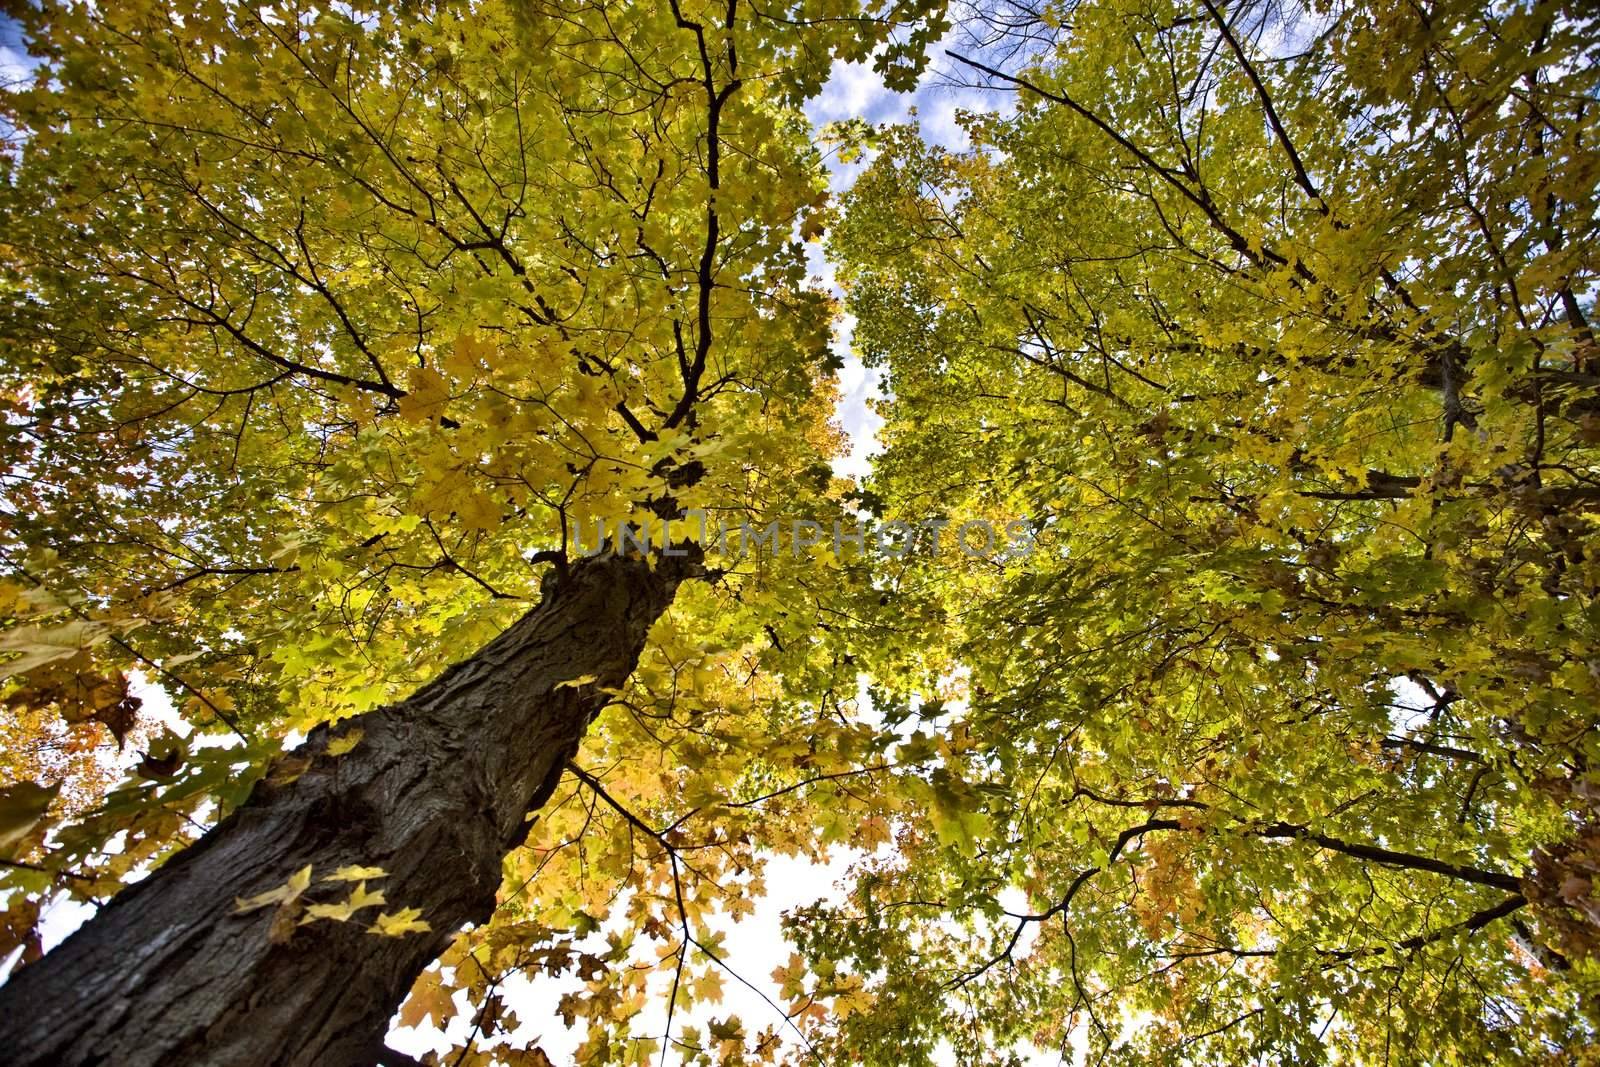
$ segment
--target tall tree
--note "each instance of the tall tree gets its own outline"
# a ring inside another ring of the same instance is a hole
[[[1042,546],[1026,563],[925,556],[901,581],[940,594],[967,670],[970,708],[931,720],[936,733],[971,732],[966,778],[983,802],[976,844],[927,838],[860,885],[850,904],[794,923],[812,962],[875,974],[873,1007],[849,1018],[837,1040],[871,1059],[922,1063],[941,1039],[965,1062],[1024,1038],[1049,1047],[1082,1036],[1095,1057],[1130,1062],[1520,1062],[1591,1044],[1596,1023],[1597,492],[1600,384],[1594,335],[1598,23],[1577,5],[1176,3],[1088,0],[995,11],[949,59],[952,78],[1017,106],[1013,115],[967,115],[968,150],[931,148],[913,128],[841,132],[879,154],[856,184],[833,236],[863,352],[884,368],[893,397],[871,486],[886,516],[1031,514]],[[950,992],[935,1012],[925,991],[937,982]]]
[[[581,1063],[1005,1062],[1088,1053],[1096,1062],[1579,1062],[1596,1026],[1596,377],[1594,339],[1597,21],[1578,6],[1109,0],[972,6],[945,70],[1002,108],[962,119],[969,148],[936,149],[913,127],[826,130],[821,147],[869,162],[838,212],[825,205],[819,148],[794,108],[840,58],[873,61],[900,88],[946,27],[935,11],[815,2],[781,7],[667,4],[411,4],[398,9],[141,4],[25,11],[41,77],[5,95],[6,531],[4,880],[3,946],[26,961],[0,993],[0,1036],[32,1062],[370,1062],[389,1022],[456,1024],[450,1063],[547,1063],[505,991],[520,976],[554,985]],[[846,900],[793,912],[769,1020],[727,1014],[727,924],[749,913],[772,854],[818,858],[841,845],[857,851]],[[888,372],[884,450],[864,488],[830,479],[829,300],[806,287],[799,244],[828,226],[863,356]],[[693,509],[721,524],[821,521],[805,558],[699,536]],[[107,903],[79,935],[37,960],[38,907],[60,893]],[[588,559],[597,519],[678,516],[677,535]],[[863,556],[825,529],[860,514],[907,523],[894,550]],[[180,698],[172,730],[137,705],[134,671]]]
[[[684,711],[635,670],[647,637],[686,580],[708,576],[696,550],[658,525],[695,507],[753,519],[778,500],[828,502],[829,300],[807,285],[796,230],[822,205],[822,171],[796,107],[838,56],[903,69],[930,32],[910,6],[603,4],[229,5],[197,2],[20,6],[37,77],[4,93],[6,516],[8,699],[16,734],[37,742],[6,752],[20,784],[4,793],[10,944],[34,940],[39,895],[53,883],[96,898],[146,874],[56,951],[22,969],[0,993],[7,1058],[17,1063],[366,1063],[383,1056],[382,1034],[416,976],[469,923],[523,955],[550,941],[551,926],[515,921],[541,856],[514,857],[600,708],[619,700],[669,734]],[[652,662],[700,675],[753,655],[736,629],[707,622],[686,655],[661,636]],[[139,718],[131,671],[173,689],[200,735],[184,740]],[[88,732],[146,750],[133,780],[102,797],[107,776],[78,739]],[[735,615],[769,577],[746,568],[686,610]],[[588,557],[598,521],[655,520],[657,540]],[[703,899],[676,889],[678,975]],[[576,771],[595,797],[630,786]],[[760,684],[729,686],[746,708]],[[744,862],[739,847],[701,871]]]

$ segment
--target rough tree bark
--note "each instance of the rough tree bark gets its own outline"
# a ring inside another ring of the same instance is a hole
[[[146,879],[121,893],[77,933],[0,988],[0,1059],[15,1065],[134,1067],[273,1064],[336,1067],[377,1062],[389,1020],[416,977],[464,924],[488,920],[500,885],[502,857],[526,838],[531,812],[548,800],[586,727],[607,699],[599,687],[620,686],[634,668],[648,631],[697,564],[685,558],[630,559],[608,556],[576,562],[530,612],[488,645],[403,702],[315,732],[284,761],[300,775],[275,785],[270,774],[229,817]],[[352,887],[314,881],[346,864],[384,867],[385,910],[418,907],[432,931],[393,937],[368,934],[363,923],[322,921],[295,928],[286,941],[270,938],[274,907],[236,916],[233,900],[279,887],[307,863],[313,866],[312,899],[339,899]],[[327,754],[328,741],[362,729],[356,748],[336,758]],[[595,681],[577,686],[560,684],[591,674]]]

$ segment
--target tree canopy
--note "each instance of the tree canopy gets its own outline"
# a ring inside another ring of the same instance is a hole
[[[676,523],[654,546],[623,547],[662,567],[672,539],[732,527],[679,589],[503,869],[492,918],[458,934],[398,1010],[404,1024],[471,1019],[457,1063],[549,1063],[505,1041],[508,975],[576,981],[558,1008],[584,1063],[1020,1063],[1041,1049],[1100,1062],[1583,1062],[1600,1021],[1599,540],[1600,352],[1593,337],[1600,19],[1583,5],[1116,0],[944,7],[924,2],[235,4],[154,0],[98,5],[16,5],[38,70],[0,95],[0,395],[5,403],[0,749],[0,952],[37,967],[40,905],[59,895],[101,902],[160,866],[257,793],[307,773],[300,740],[339,760],[363,743],[338,723],[402,699],[513,624],[576,567],[599,522]],[[382,867],[302,871],[235,910],[289,945],[341,924],[396,938],[429,930],[427,910],[384,896]],[[913,124],[812,129],[801,110],[839,61],[872,63],[891,90],[942,79],[990,94],[996,110],[962,114],[963,147],[938,146]],[[844,903],[799,908],[784,923],[798,951],[767,976],[732,973],[723,945],[764,894],[763,868],[779,855],[853,857]],[[883,450],[862,483],[835,476],[839,313],[862,359],[885,372]],[[859,521],[906,523],[897,551],[860,551],[831,533]],[[724,987],[770,985],[770,1018],[717,1013]],[[1025,533],[1031,552],[960,543],[967,522]],[[807,276],[807,241],[837,263],[843,302]],[[828,153],[865,164],[843,195],[828,197]],[[182,722],[158,722],[139,702],[145,684],[170,693]],[[749,543],[776,521],[783,550]],[[796,519],[822,531],[798,552]]]

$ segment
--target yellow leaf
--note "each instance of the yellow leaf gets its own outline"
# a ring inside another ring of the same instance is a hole
[[[469,332],[463,332],[456,339],[449,354],[444,357],[444,365],[456,375],[469,376],[480,370],[480,364],[493,354],[494,346],[491,342],[479,339]]]
[[[842,1019],[853,1013],[870,1005],[872,998],[864,991],[862,979],[857,975],[847,975],[836,987],[832,1008],[836,1017]]]
[[[322,882],[359,881],[385,877],[387,873],[384,868],[355,865],[348,865],[338,868],[333,874],[323,877]]]
[[[414,1027],[424,1024],[431,1017],[435,1026],[441,1027],[455,1015],[456,1010],[451,991],[441,985],[442,975],[436,970],[429,970],[419,976],[399,1015],[401,1025]]]
[[[6,855],[34,829],[45,816],[60,787],[60,783],[48,787],[25,781],[0,790],[0,854]]]
[[[565,688],[575,688],[592,683],[597,680],[597,676],[593,674],[587,674],[558,683],[554,688],[558,689]]]
[[[412,907],[393,913],[383,913],[379,915],[372,926],[368,928],[369,933],[385,936],[397,937],[412,932],[428,932],[432,927],[425,921],[419,918],[421,912],[419,908]]]
[[[356,747],[365,735],[363,729],[356,727],[348,730],[344,734],[329,741],[326,750],[327,754],[335,757],[344,755]]]
[[[500,525],[502,519],[500,506],[487,494],[471,490],[462,497],[456,508],[457,517],[466,528],[488,531],[494,529]]]
[[[0,665],[0,679],[27,672],[45,664],[68,658],[107,639],[110,633],[104,625],[95,622],[77,620],[58,626],[26,625],[14,627],[0,636],[0,652],[21,652],[21,656]]]
[[[310,757],[290,753],[279,758],[271,765],[265,780],[269,784],[280,787],[294,782],[309,769],[312,761]]]
[[[311,880],[312,866],[308,865],[298,871],[283,885],[250,898],[236,898],[234,914],[244,914],[273,904],[290,902],[298,898],[309,885]]]
[[[417,368],[410,370],[408,394],[397,401],[401,416],[409,421],[420,423],[432,422],[442,415],[444,407],[450,398],[449,385],[442,375],[432,369]]]
[[[313,904],[307,907],[305,917],[300,920],[301,925],[320,919],[327,919],[343,922],[352,917],[355,912],[367,907],[379,905],[386,903],[384,895],[381,891],[368,893],[364,882],[360,882],[347,900],[335,903]]]
[[[723,998],[723,978],[717,969],[712,968],[693,982],[693,993],[696,1000],[712,1003],[720,1003]]]

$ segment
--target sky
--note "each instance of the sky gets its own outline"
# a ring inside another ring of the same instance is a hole
[[[876,125],[917,120],[926,140],[955,150],[967,146],[967,138],[957,119],[958,110],[989,110],[1004,102],[1004,97],[940,84],[937,67],[930,67],[913,93],[896,93],[888,90],[869,63],[835,63],[821,94],[810,102],[805,110],[815,129],[829,123],[858,117]],[[869,408],[869,402],[884,395],[882,371],[864,366],[851,346],[854,317],[842,314],[835,328],[835,348],[844,364],[839,376],[842,395],[836,414],[851,443],[847,455],[833,462],[836,474],[862,478],[870,469],[870,456],[879,449],[875,435],[883,420]],[[870,151],[852,164],[842,164],[829,155],[830,191],[842,194],[871,159]],[[832,263],[827,261],[822,243],[809,245],[812,275],[837,295],[839,291]],[[939,55],[945,43],[954,44],[953,36],[934,50]]]
[[[8,16],[0,13],[0,85],[9,85],[14,84],[26,78],[33,67],[33,62],[26,52],[19,24]]]
[[[786,910],[822,899],[842,900],[841,881],[860,854],[842,851],[825,864],[814,864],[790,857],[771,857],[765,872],[768,893],[726,940],[728,971],[744,981],[726,980],[723,1001],[713,1008],[675,1016],[674,1032],[685,1023],[703,1023],[708,1016],[739,1015],[749,1032],[784,1023],[773,968],[786,961],[793,949],[781,933],[781,917]],[[805,109],[814,126],[856,117],[878,124],[918,119],[926,139],[954,149],[967,143],[957,119],[957,109],[985,109],[1008,104],[1004,97],[937,84],[937,74],[925,75],[914,93],[891,93],[868,63],[838,63],[820,95]],[[851,348],[852,318],[843,314],[835,327],[834,348],[843,361],[837,417],[850,442],[848,453],[833,463],[839,475],[862,477],[870,471],[870,458],[878,449],[875,433],[882,421],[868,406],[883,395],[881,372],[865,367]],[[565,1031],[555,1013],[560,995],[582,985],[578,980],[541,977],[535,982],[517,978],[505,985],[502,996],[521,1024],[509,1037],[514,1045],[541,1046],[556,1064],[569,1062],[582,1033]],[[393,1028],[388,1039],[390,1046],[417,1057],[430,1050],[443,1051],[465,1034],[468,1024],[465,1011],[445,1034],[432,1026]],[[33,66],[15,21],[0,15],[0,83],[26,78]],[[59,943],[93,914],[92,906],[61,900],[46,909],[41,928],[46,950]],[[138,684],[145,714],[186,736],[190,728],[175,712],[167,694],[153,685]],[[637,1035],[659,1035],[664,1027],[666,986],[632,1030]],[[819,242],[809,246],[811,274],[818,282],[838,295],[834,270]],[[867,160],[844,165],[829,157],[830,187],[836,193],[845,191]],[[603,932],[592,936],[603,947]],[[1057,1062],[1054,1054],[1037,1062]],[[467,1007],[462,993],[457,1006]]]

